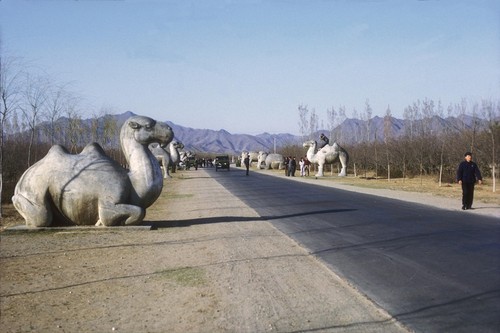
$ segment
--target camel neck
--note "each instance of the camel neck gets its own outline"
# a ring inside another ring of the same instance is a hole
[[[147,146],[140,143],[135,140],[133,130],[125,126],[122,130],[122,134],[120,138],[121,146],[129,167],[129,176],[133,189],[131,196],[132,203],[134,203],[145,208],[150,206],[157,198],[161,192],[163,181],[161,170],[155,157],[150,151]]]
[[[176,147],[171,143],[170,145],[169,143],[169,149],[171,157],[171,158],[173,161],[177,161],[179,158],[179,153]]]
[[[311,161],[315,160],[316,148],[315,146],[310,146],[307,151],[307,154],[306,154],[309,161]]]

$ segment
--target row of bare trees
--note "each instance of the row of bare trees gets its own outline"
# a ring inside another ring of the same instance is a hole
[[[494,182],[498,176],[497,170],[500,163],[497,151],[500,141],[500,101],[485,100],[471,103],[464,99],[458,103],[448,105],[446,111],[441,103],[428,99],[417,101],[405,108],[403,120],[394,118],[388,106],[384,118],[372,116],[372,109],[367,99],[364,110],[359,115],[355,109],[348,125],[346,125],[346,107],[332,108],[326,111],[328,130],[330,134],[331,142],[335,141],[346,148],[350,155],[351,169],[356,175],[392,178],[403,178],[428,175],[436,175],[439,184],[453,181],[456,167],[463,157],[464,151],[470,151],[486,176],[492,177]],[[310,112],[307,106],[299,105],[299,129],[304,140],[318,138],[319,118],[313,108]]]

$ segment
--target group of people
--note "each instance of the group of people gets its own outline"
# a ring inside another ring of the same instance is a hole
[[[289,156],[285,158],[285,175],[288,176],[295,177],[295,172],[297,171],[297,165],[299,167],[301,177],[308,176],[309,176],[309,171],[311,163],[310,162],[307,158],[308,157],[303,157],[299,160],[298,165],[297,164],[296,157]]]

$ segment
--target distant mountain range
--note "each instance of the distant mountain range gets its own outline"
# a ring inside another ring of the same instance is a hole
[[[485,125],[486,121],[476,118],[465,116],[460,118],[452,117],[444,119],[437,116],[427,119],[416,121],[410,124],[401,119],[391,118],[389,123],[385,122],[384,118],[376,116],[369,121],[356,119],[346,119],[332,131],[326,130],[320,130],[311,137],[318,139],[321,132],[330,137],[330,142],[337,141],[340,145],[352,144],[367,140],[371,141],[378,140],[383,141],[387,132],[393,138],[399,138],[412,129],[417,134],[417,129],[425,125],[427,133],[440,133],[444,131],[459,131],[465,128],[470,128],[475,124],[481,127]],[[258,135],[232,134],[224,130],[196,129],[175,124],[169,121],[164,121],[173,129],[176,139],[185,145],[185,150],[218,154],[223,153],[239,155],[243,151],[263,151],[272,152],[280,147],[296,145],[301,145],[304,140],[302,136],[293,135],[288,133],[276,134],[263,133]],[[104,117],[114,118],[119,129],[126,120],[135,114],[129,111],[122,114],[104,116],[98,120],[103,122]],[[92,119],[81,120],[86,126],[90,126]],[[57,122],[67,122],[68,118],[61,118]],[[118,145],[118,135],[112,143]],[[40,138],[44,138],[43,131],[40,131]]]
[[[382,142],[385,138],[385,133],[396,139],[412,131],[417,135],[420,127],[425,126],[427,133],[456,132],[473,127],[474,121],[478,127],[485,126],[486,121],[466,116],[461,119],[450,117],[445,119],[435,116],[430,119],[415,121],[411,127],[403,120],[391,117],[389,124],[386,124],[384,118],[376,116],[370,122],[357,119],[346,119],[332,131],[320,130],[311,136],[317,141],[321,132],[330,137],[330,143],[337,141],[340,145],[354,144],[358,142],[369,140],[371,142],[377,140]],[[305,139],[301,136],[293,135],[288,133],[276,134],[263,133],[255,136],[243,134],[232,134],[224,130],[195,129],[178,125],[167,121],[166,123],[172,127],[176,138],[184,144],[187,150],[204,152],[219,153],[239,154],[243,151],[262,151],[273,152],[275,148],[294,145],[301,145]]]

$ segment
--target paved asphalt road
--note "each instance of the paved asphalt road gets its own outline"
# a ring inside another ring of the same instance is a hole
[[[298,242],[326,263],[334,271],[408,327],[418,332],[500,332],[500,223],[495,218],[439,209],[423,205],[293,181],[250,171],[250,176],[246,177],[243,170],[234,168],[230,171],[213,169],[213,176],[228,190],[258,212],[262,218],[269,221],[281,231]]]

